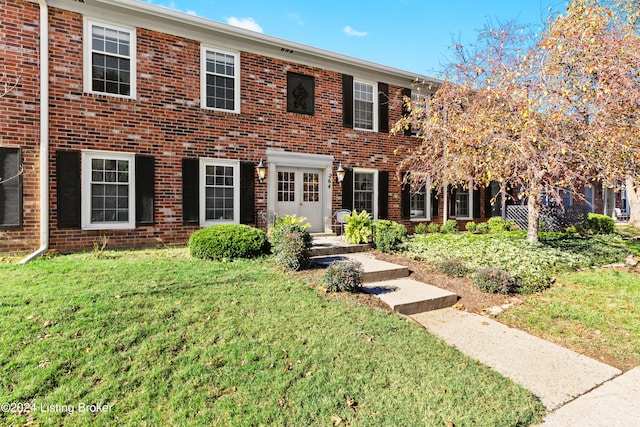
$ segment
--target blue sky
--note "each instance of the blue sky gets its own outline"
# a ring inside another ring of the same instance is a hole
[[[454,38],[464,43],[475,40],[477,33],[488,21],[503,22],[512,20],[541,27],[548,14],[549,7],[562,8],[565,0],[379,0],[375,1],[349,0],[324,0],[320,2],[293,0],[150,0],[154,4],[193,14],[216,21],[244,27],[273,36],[401,69],[435,77],[450,56],[450,47]]]

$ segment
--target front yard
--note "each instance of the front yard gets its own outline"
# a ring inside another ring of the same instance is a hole
[[[538,421],[544,408],[530,393],[425,333],[423,329],[395,315],[322,292],[306,284],[309,273],[284,274],[273,268],[270,260],[226,262],[202,261],[189,257],[185,248],[126,252],[97,252],[37,260],[25,266],[0,263],[0,396],[2,425],[239,425],[344,425],[525,426]]]

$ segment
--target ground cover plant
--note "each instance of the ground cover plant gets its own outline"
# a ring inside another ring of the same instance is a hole
[[[34,405],[36,409],[26,413],[0,412],[1,425],[87,426],[216,425],[405,425],[510,426],[537,423],[543,407],[531,394],[487,368],[466,357],[401,317],[357,303],[352,297],[340,297],[311,288],[303,279],[312,272],[288,274],[273,266],[269,258],[220,262],[191,258],[185,248],[128,252],[106,252],[99,258],[89,253],[37,260],[24,266],[0,264],[0,401]],[[109,411],[90,413],[77,411],[79,404],[108,405]],[[75,412],[40,411],[53,405],[75,405]]]
[[[558,284],[542,294],[526,298],[524,303],[501,314],[499,320],[511,326],[516,327],[607,363],[626,371],[640,364],[640,276],[637,272],[600,269],[564,274],[559,277]]]
[[[526,241],[526,234],[523,230],[483,235],[467,233],[457,234],[430,234],[417,236],[403,246],[405,250],[403,255],[426,262],[436,267],[444,260],[457,259],[467,267],[471,275],[487,267],[498,268],[509,272],[518,282],[520,286],[519,291],[524,294],[536,292],[547,288],[559,272],[576,270],[580,268],[607,264],[622,261],[629,252],[628,244],[618,235],[606,235],[584,236],[573,233],[540,233],[540,243],[530,243]]]

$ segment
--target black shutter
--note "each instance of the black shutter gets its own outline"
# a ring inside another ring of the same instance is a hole
[[[388,197],[389,193],[388,189],[389,173],[388,171],[379,171],[378,174],[378,219],[388,219]]]
[[[492,187],[493,182],[491,182],[484,190],[485,198],[484,196],[485,202],[485,207],[484,211],[485,215],[484,214],[485,218],[489,218],[492,216],[493,208],[491,204],[491,201],[493,197],[492,192]],[[496,204],[498,201],[496,197],[496,199]]]
[[[401,191],[401,219],[407,220],[411,218],[411,212],[410,214],[411,206],[411,187],[409,183],[403,183]],[[406,175],[406,173],[402,176]]]
[[[402,117],[408,117],[410,113],[410,109],[408,107],[405,102],[405,97],[411,99],[411,89],[409,88],[403,88],[402,91],[403,102],[402,105]],[[412,132],[410,127],[408,127],[408,128],[404,130],[404,135],[407,136],[411,136]]]
[[[453,218],[454,216],[455,218],[455,205],[457,189],[450,186],[448,186],[446,191],[449,191],[449,216]]]
[[[439,216],[440,199],[437,195],[437,190],[432,188],[430,191],[431,197],[431,218],[438,218]]]
[[[342,183],[342,208],[345,209],[353,210],[353,169],[345,168],[345,176]]]
[[[4,148],[0,147],[0,228],[20,228],[22,225],[22,176],[20,167],[21,163],[21,148]]]
[[[378,85],[378,132],[389,133],[389,91],[388,84],[379,82]]]
[[[199,163],[197,158],[182,158],[182,190],[183,224],[199,224]]]
[[[80,152],[76,151],[62,151],[58,150],[56,154],[57,199],[57,228],[81,228],[81,175]]]
[[[343,111],[343,126],[349,128],[353,128],[353,77],[349,75],[342,75],[342,89],[343,101],[342,105]]]
[[[240,223],[245,224],[255,224],[255,182],[254,178],[255,172],[255,166],[249,162],[241,162],[240,165]]]
[[[153,156],[135,156],[135,183],[136,205],[136,225],[154,225],[154,220],[155,174],[154,168],[155,166],[155,160]]]
[[[473,218],[480,218],[481,216],[481,201],[480,190],[481,189],[477,188],[473,190]]]

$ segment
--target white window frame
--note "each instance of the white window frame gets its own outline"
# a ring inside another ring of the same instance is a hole
[[[82,229],[87,230],[133,229],[135,228],[136,211],[135,186],[135,155],[130,153],[103,151],[85,150],[82,152],[81,175],[81,192],[82,196],[81,207],[81,221]],[[91,210],[92,194],[91,190],[92,174],[92,160],[95,158],[120,161],[125,160],[129,161],[129,184],[128,192],[129,204],[128,208],[129,214],[128,222],[91,222]]]
[[[458,186],[456,190],[456,198],[459,187],[460,188],[467,192],[468,198],[468,215],[463,217],[464,216],[457,216],[457,211],[452,217],[452,219],[461,220],[473,220],[473,194],[474,192],[471,181],[467,186],[465,190],[462,186]],[[449,194],[449,198],[453,195]],[[455,203],[457,200],[452,201]]]
[[[377,82],[373,82],[359,79],[354,79],[353,86],[353,103],[352,107],[353,115],[353,125],[355,130],[359,130],[373,132],[378,132],[378,86]],[[372,86],[373,94],[373,101],[372,105],[373,111],[373,121],[371,129],[356,127],[356,113],[355,109],[356,97],[355,91],[356,83],[368,85]]]
[[[136,28],[108,23],[100,20],[84,17],[84,32],[83,49],[84,77],[83,88],[85,93],[122,98],[129,99],[136,99],[137,75]],[[93,51],[92,44],[92,29],[94,25],[129,33],[130,37],[130,49],[129,53],[130,65],[130,95],[124,95],[106,92],[94,91],[92,83],[92,70],[93,66],[92,55]]]
[[[239,52],[222,49],[208,45],[201,45],[201,56],[200,60],[201,70],[200,76],[201,84],[201,108],[206,110],[219,111],[230,113],[240,113],[241,109],[240,104],[241,100],[240,91],[240,56]],[[224,109],[207,106],[207,73],[207,52],[214,52],[235,57],[234,58],[234,109]]]
[[[229,223],[240,223],[240,161],[212,158],[199,158],[199,216],[200,226],[204,227],[216,224]],[[206,166],[218,166],[233,167],[234,192],[233,193],[234,200],[233,219],[213,220],[206,220]]]
[[[423,102],[425,110],[429,108],[430,96],[426,93],[424,93],[419,90],[411,90],[411,99],[412,105],[417,105]],[[422,136],[422,129],[416,130],[413,127],[411,130],[411,137],[418,137],[418,138]],[[425,115],[426,113],[429,111],[425,111]]]
[[[429,178],[425,183],[423,189],[424,187],[425,204],[423,212],[424,212],[424,216],[410,216],[410,220],[419,222],[426,221],[430,221],[432,212],[431,211],[431,183]],[[416,194],[414,192],[410,192],[410,208],[413,204],[413,198]]]
[[[353,190],[352,198],[354,205],[352,208],[355,208],[355,175],[359,173],[366,174],[373,174],[373,201],[372,199],[373,212],[369,212],[374,220],[378,218],[379,205],[378,207],[378,170],[374,169],[362,168],[354,168],[353,173]]]

